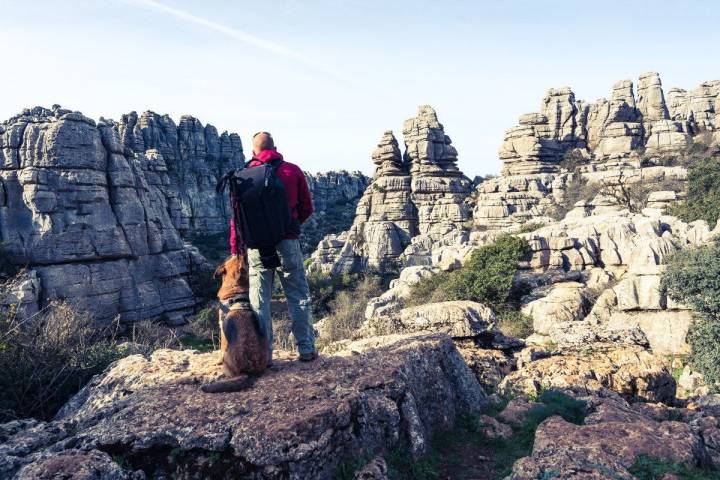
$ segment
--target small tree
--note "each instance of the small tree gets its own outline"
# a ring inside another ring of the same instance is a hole
[[[706,157],[704,161],[698,162],[691,167],[688,173],[687,195],[684,201],[670,209],[669,212],[687,222],[698,220],[705,220],[712,228],[720,217],[720,156],[713,157]]]
[[[599,193],[611,198],[620,206],[627,209],[633,213],[638,213],[646,206],[649,190],[642,182],[630,182],[628,177],[622,168],[617,176],[601,180],[601,185]]]
[[[662,289],[673,300],[687,304],[695,310],[697,317],[690,329],[687,339],[693,350],[689,358],[691,365],[704,375],[709,386],[717,392],[720,385],[720,245],[714,243],[694,249],[679,252],[671,258],[662,280]]]

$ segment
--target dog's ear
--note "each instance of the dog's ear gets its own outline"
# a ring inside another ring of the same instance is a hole
[[[226,272],[226,270],[225,261],[224,263],[217,267],[217,268],[214,273],[213,277],[216,278],[223,276]]]

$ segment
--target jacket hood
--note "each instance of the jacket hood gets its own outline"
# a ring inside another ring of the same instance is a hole
[[[278,159],[282,160],[283,158],[282,154],[281,154],[275,150],[268,149],[260,152],[254,155],[252,159],[265,163],[273,160]]]

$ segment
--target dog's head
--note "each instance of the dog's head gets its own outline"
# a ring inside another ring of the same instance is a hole
[[[218,292],[218,299],[222,301],[241,294],[247,294],[249,291],[249,270],[246,255],[232,255],[222,264],[215,270],[215,278],[222,276],[222,282],[220,290]]]

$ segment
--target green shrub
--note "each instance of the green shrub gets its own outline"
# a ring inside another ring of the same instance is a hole
[[[339,292],[350,290],[354,289],[363,276],[356,274],[327,275],[317,272],[308,274],[307,278],[313,304],[313,314],[315,318],[321,318],[331,313],[331,303]]]
[[[476,249],[463,267],[450,273],[440,273],[422,280],[413,286],[408,303],[417,305],[427,303],[430,297],[435,301],[470,300],[479,302],[491,307],[505,306],[510,302],[513,285],[513,279],[517,269],[517,265],[520,260],[530,253],[530,247],[527,240],[509,235],[502,235],[494,243]]]
[[[720,393],[720,321],[703,318],[697,318],[688,331],[687,342],[692,346],[692,352],[688,359],[691,366],[696,370],[703,374],[706,381],[710,389],[716,393]]]
[[[525,239],[509,235],[504,235],[497,238],[494,243],[476,249],[463,267],[451,272],[440,272],[425,278],[411,287],[410,295],[405,299],[406,306],[415,306],[430,303],[458,300],[470,300],[480,302],[493,309],[496,314],[499,328],[507,335],[524,338],[532,333],[532,319],[519,311],[518,305],[521,294],[512,283],[517,270],[517,263],[530,253],[530,245]]]
[[[662,279],[661,288],[671,299],[691,306],[696,312],[696,318],[689,330],[687,340],[693,349],[688,358],[689,364],[703,374],[710,388],[717,392],[720,384],[720,245],[713,243],[698,248],[681,251],[671,257]]]
[[[546,223],[539,221],[530,221],[524,224],[515,232],[520,234],[533,232],[537,230],[546,226]]]
[[[713,228],[717,222],[720,215],[720,156],[713,156],[696,163],[688,170],[687,193],[686,199],[677,205],[670,208],[669,212],[687,222],[698,220],[704,220]]]
[[[720,244],[714,242],[707,245],[692,249],[683,250],[672,256],[668,263],[668,267],[662,279],[662,289],[674,300],[688,304],[698,312],[720,321]]]
[[[640,455],[635,462],[629,469],[629,472],[639,480],[662,480],[667,474],[673,474],[684,480],[710,480],[719,478],[719,472],[715,469],[699,468],[699,467],[668,462],[662,460],[657,458],[645,455]]]
[[[405,300],[406,306],[415,306],[430,303],[435,303],[445,301],[454,300],[454,297],[447,287],[452,273],[450,272],[439,272],[422,279],[411,287],[410,295]]]

